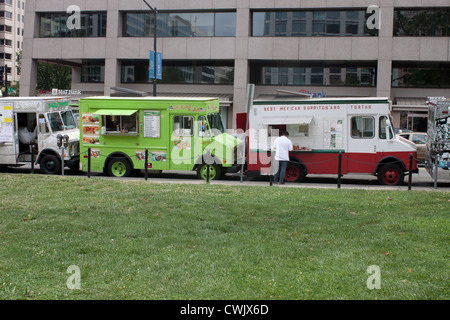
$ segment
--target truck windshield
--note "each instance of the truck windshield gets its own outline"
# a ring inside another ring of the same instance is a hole
[[[222,121],[221,115],[219,113],[215,113],[217,114],[208,115],[208,120],[212,134],[213,136],[217,136],[225,132]]]
[[[62,112],[54,112],[48,113],[48,118],[52,132],[64,131],[64,130],[76,128],[76,124],[73,115],[72,111],[64,111]]]
[[[72,111],[62,111],[61,114],[62,120],[66,129],[72,129],[76,128],[76,124]]]

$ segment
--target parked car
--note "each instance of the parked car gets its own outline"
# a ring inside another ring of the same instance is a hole
[[[416,145],[417,149],[417,159],[419,163],[424,164],[426,156],[426,147],[427,133],[423,132],[402,132],[398,135],[412,142]]]

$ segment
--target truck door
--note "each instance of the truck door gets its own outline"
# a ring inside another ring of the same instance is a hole
[[[348,173],[373,173],[378,161],[377,154],[377,147],[376,143],[377,139],[375,128],[376,117],[372,115],[349,115],[348,122],[350,127],[348,141],[347,151],[345,156],[347,160]]]
[[[194,146],[194,117],[190,115],[171,115],[170,120],[171,141],[170,142],[170,170],[191,170],[195,161],[193,158]]]

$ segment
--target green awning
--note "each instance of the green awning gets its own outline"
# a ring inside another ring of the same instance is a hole
[[[93,114],[98,115],[121,116],[129,116],[137,112],[139,110],[135,110],[113,109],[101,109],[93,113]]]

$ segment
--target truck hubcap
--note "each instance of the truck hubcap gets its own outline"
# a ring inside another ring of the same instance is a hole
[[[384,173],[383,178],[386,184],[391,185],[395,184],[397,183],[399,179],[399,175],[397,171],[392,169],[389,169]]]
[[[116,176],[120,177],[124,175],[126,172],[126,166],[121,162],[117,162],[112,165],[112,173]]]
[[[46,162],[45,165],[46,169],[50,171],[54,171],[56,167],[56,165],[55,161],[51,160],[50,160]]]
[[[285,179],[286,181],[291,182],[296,181],[299,175],[298,169],[296,167],[287,165],[289,166],[286,168],[286,172]]]
[[[216,174],[216,170],[215,170],[214,166],[210,166],[209,169],[209,179],[211,180],[215,178]],[[207,178],[207,165],[203,165],[201,169],[201,177],[206,180]]]

